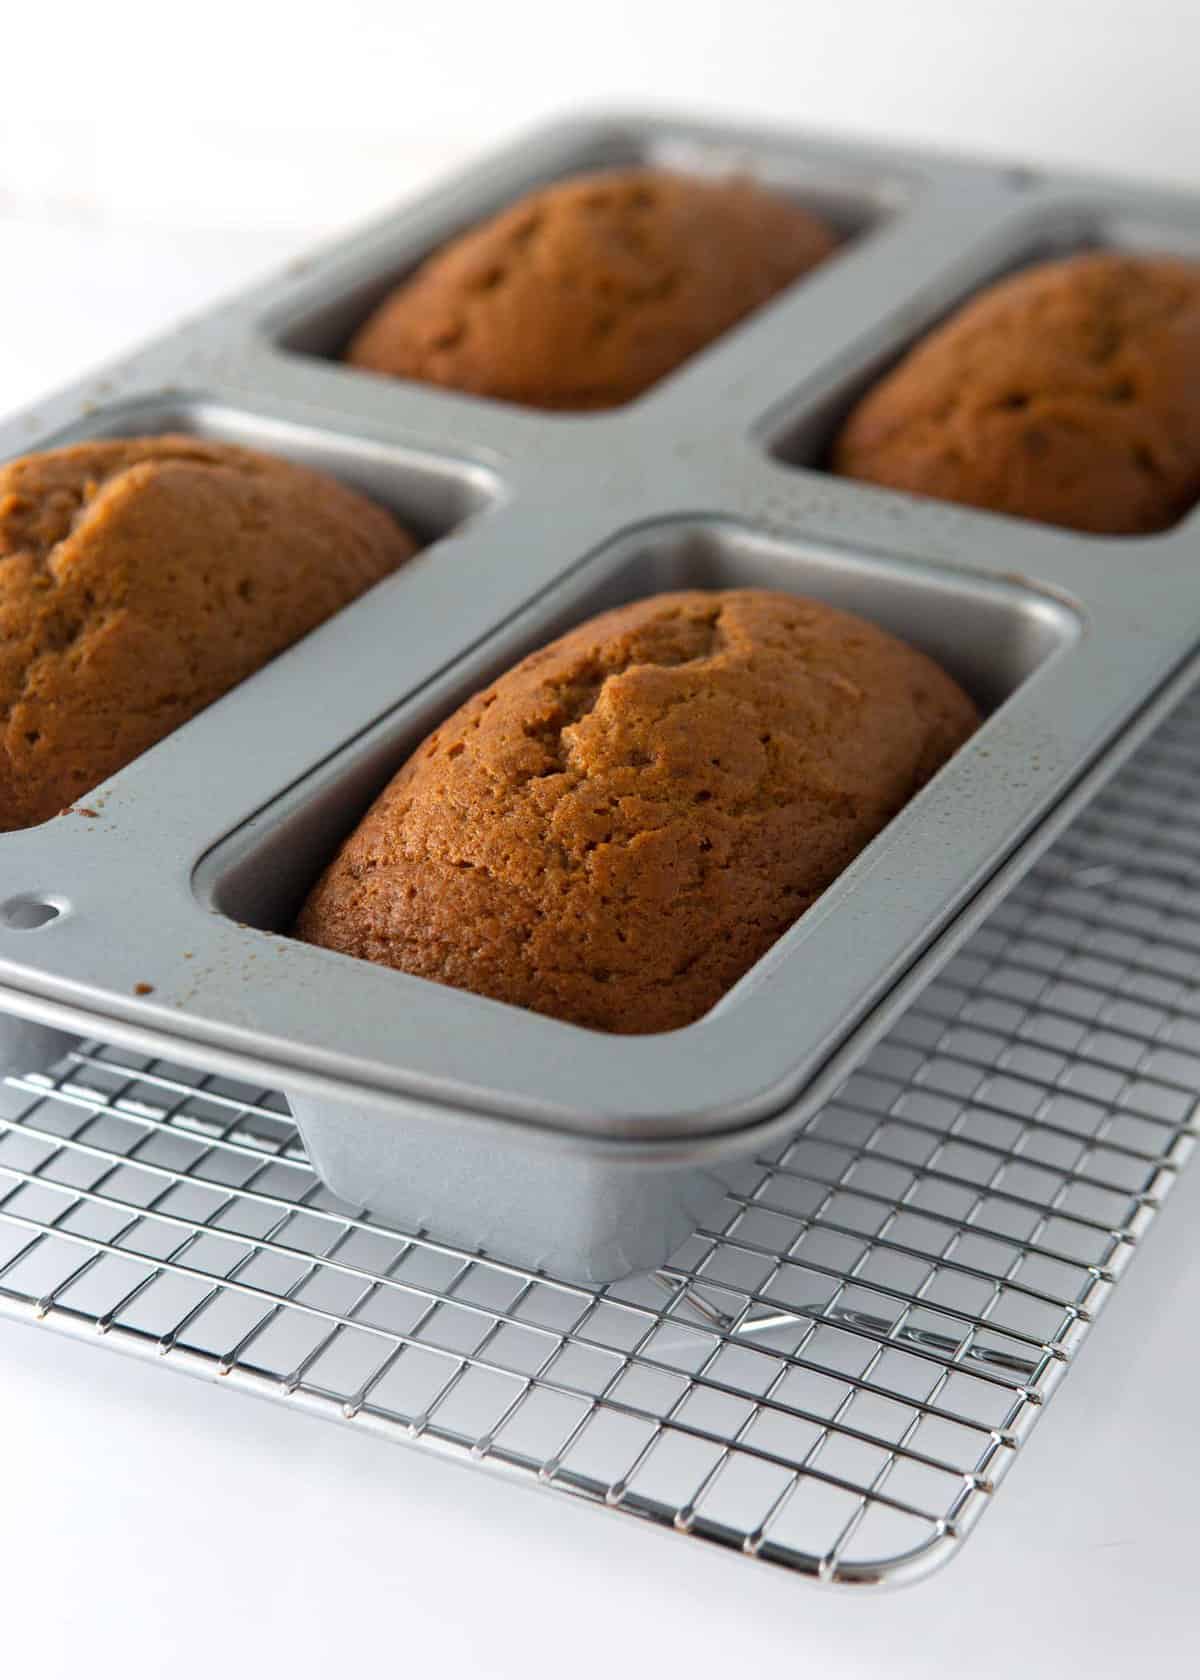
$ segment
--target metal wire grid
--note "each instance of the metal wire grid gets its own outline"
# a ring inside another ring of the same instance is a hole
[[[877,1580],[921,1572],[954,1548],[982,1512],[1191,1150],[1200,1062],[1200,698],[1191,697],[1071,829],[840,1091],[788,1146],[746,1173],[711,1228],[694,1233],[664,1270],[595,1293],[374,1222],[333,1199],[312,1176],[280,1096],[99,1044],[0,1086],[0,1308],[362,1423],[829,1580]]]

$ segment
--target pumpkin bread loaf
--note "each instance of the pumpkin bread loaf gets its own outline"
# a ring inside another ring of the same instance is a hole
[[[297,934],[310,942],[590,1027],[634,1034],[668,1030],[696,1020],[755,962],[971,733],[979,719],[970,700],[933,661],[864,620],[812,600],[760,589],[655,595],[594,618],[532,655],[460,708],[412,754],[314,887],[298,921]]]
[[[360,368],[548,410],[596,410],[622,404],[639,394],[831,253],[837,238],[825,223],[792,201],[743,179],[706,179],[642,167],[573,177],[534,192],[440,249],[383,301],[351,340],[345,359]]]
[[[0,831],[45,821],[145,750],[406,560],[416,545],[385,510],[326,475],[248,450],[180,435],[89,443],[15,460],[0,468]]]
[[[1200,496],[1200,263],[1113,251],[1094,251],[1021,271],[980,293],[919,344],[857,403],[835,443],[831,465],[840,474],[911,492],[1094,533],[1149,534],[1171,526]]]

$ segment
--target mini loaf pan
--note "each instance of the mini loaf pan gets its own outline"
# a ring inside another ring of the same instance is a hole
[[[395,1220],[589,1283],[659,1264],[751,1159],[819,1103],[1062,825],[1191,681],[1200,628],[1196,513],[1152,539],[1093,537],[894,494],[830,476],[819,465],[836,420],[867,382],[964,297],[999,274],[1054,253],[1103,242],[1200,254],[1200,202],[1182,195],[678,118],[629,116],[555,124],[485,161],[448,185],[10,421],[0,433],[5,456],[93,437],[176,430],[241,442],[323,467],[389,504],[426,542],[419,556],[56,819],[0,838],[0,1005],[22,1019],[0,1038],[0,1059],[27,1070],[84,1031],[286,1090],[316,1167],[334,1191]],[[704,1019],[676,1032],[631,1039],[593,1032],[296,942],[286,932],[314,876],[416,742],[466,696],[536,646],[601,609],[666,589],[752,584],[810,594],[856,611],[922,647],[956,674],[987,714],[982,729]],[[833,217],[845,242],[829,260],[635,401],[604,414],[548,414],[362,373],[331,359],[371,305],[431,248],[534,185],[581,169],[638,161],[752,174]]]

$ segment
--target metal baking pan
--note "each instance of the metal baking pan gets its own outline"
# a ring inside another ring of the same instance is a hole
[[[877,372],[966,295],[1000,273],[1054,253],[1105,242],[1200,254],[1200,201],[1181,195],[670,117],[578,120],[540,131],[432,194],[7,423],[0,435],[4,455],[87,438],[173,429],[240,441],[328,468],[392,506],[428,539],[421,555],[90,795],[84,807],[0,840],[0,1002],[26,1023],[9,1031],[8,1060],[52,1052],[83,1030],[285,1088],[316,1166],[333,1190],[390,1217],[571,1278],[600,1281],[659,1263],[753,1155],[797,1126],[1179,692],[1200,639],[1197,514],[1151,539],[1086,536],[874,489],[822,472],[819,458],[838,416]],[[813,594],[857,610],[940,658],[990,714],[981,730],[709,1015],[679,1032],[631,1039],[589,1031],[291,941],[285,933],[308,884],[421,734],[520,654],[601,607],[666,588],[752,582]],[[847,236],[837,255],[631,405],[599,415],[551,415],[364,374],[330,359],[365,309],[426,251],[535,184],[579,169],[642,160],[701,170],[744,169],[830,214]],[[29,1020],[60,1036],[34,1046]]]

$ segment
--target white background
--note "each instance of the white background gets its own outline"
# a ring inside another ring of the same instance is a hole
[[[819,1674],[831,1680],[1193,1675],[1200,1436],[1195,1426],[1200,1294],[1200,1168],[1193,1169],[978,1532],[942,1577],[898,1594],[820,1593],[767,1570],[265,1405],[17,1326],[0,1327],[0,1673],[24,1680],[285,1673],[299,1680],[369,1671],[460,1676]],[[1198,184],[1200,9],[1192,0],[822,0],[607,2],[595,10],[547,0],[475,6],[351,0],[320,8],[209,0],[202,6],[64,3],[4,19],[0,142],[0,408],[13,406],[391,199],[534,117],[590,104],[667,103]]]
[[[211,0],[181,8],[156,0],[64,1],[7,8],[0,48],[5,69],[0,114],[0,207],[24,214],[70,213],[238,228],[325,229],[387,200],[435,165],[548,112],[599,101],[683,103],[765,119],[1190,180],[1200,160],[1200,8],[1189,0],[612,0],[590,7],[559,0],[338,0],[318,7],[304,0]]]

